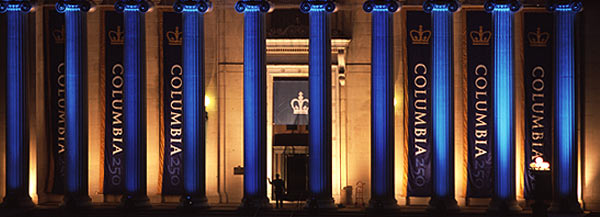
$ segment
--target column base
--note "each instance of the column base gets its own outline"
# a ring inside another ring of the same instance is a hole
[[[243,210],[247,210],[268,209],[272,209],[272,207],[270,203],[269,204],[269,199],[265,196],[252,197],[246,196],[242,199],[242,203],[239,209],[243,211]]]
[[[397,200],[393,198],[389,198],[387,199],[373,199],[369,200],[369,204],[367,208],[366,209],[367,212],[373,212],[377,213],[377,212],[398,211],[401,207],[397,204]]]
[[[35,205],[32,200],[30,196],[26,193],[8,193],[4,198],[2,204],[0,204],[0,208],[5,209],[30,209],[34,207],[35,207]]]
[[[202,210],[207,209],[209,208],[208,201],[205,195],[194,195],[196,196],[188,195],[182,195],[180,199],[180,204],[178,208],[178,209],[185,210]]]
[[[523,210],[522,209],[518,204],[516,200],[517,199],[505,199],[505,200],[497,198],[493,198],[488,207],[487,211],[488,213],[497,214],[514,214],[519,213]]]
[[[118,207],[125,209],[143,209],[150,208],[152,207],[149,201],[149,198],[144,194],[140,195],[124,195],[121,199],[121,203]]]
[[[572,198],[566,199],[567,198],[563,199],[559,199],[552,201],[552,202],[548,211],[552,213],[562,213],[579,214],[584,212],[581,208],[580,204],[576,198]]]
[[[429,212],[434,213],[458,213],[459,211],[460,210],[454,197],[431,197],[428,207],[425,209]]]
[[[63,201],[60,206],[62,207],[60,208],[71,209],[88,209],[92,207],[91,199],[88,195],[84,195],[68,194],[64,196]]]
[[[305,209],[323,211],[332,211],[336,209],[336,207],[333,198],[312,198],[308,200],[306,204]]]

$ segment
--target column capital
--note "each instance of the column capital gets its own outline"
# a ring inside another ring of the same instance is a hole
[[[121,13],[125,11],[138,11],[144,13],[148,11],[151,7],[151,5],[148,1],[144,0],[118,0],[115,4],[114,6],[116,11],[121,12]]]
[[[300,10],[304,13],[308,13],[312,11],[324,10],[325,11],[331,13],[335,11],[336,10],[336,6],[333,0],[304,0],[300,5]]]
[[[85,0],[60,0],[56,3],[55,7],[58,13],[64,13],[67,11],[76,11],[87,12],[89,11],[91,7],[91,3],[89,1]]]
[[[178,0],[174,3],[173,7],[176,12],[180,13],[187,12],[206,13],[212,10],[212,3],[208,0]]]
[[[401,5],[401,3],[395,0],[367,0],[363,5],[363,10],[368,13],[375,11],[387,11],[391,13],[397,12]]]
[[[484,4],[484,8],[486,12],[491,12],[495,10],[509,9],[510,11],[515,12],[519,11],[522,7],[522,3],[518,0],[487,0]]]
[[[241,0],[237,2],[235,6],[235,10],[239,13],[249,12],[254,11],[259,11],[263,13],[265,13],[270,12],[273,8],[272,9],[272,5],[269,1],[263,0]]]
[[[460,7],[461,6],[459,2],[455,0],[428,0],[423,3],[423,10],[428,13],[429,13],[434,10],[438,10],[445,11],[453,12],[457,11]]]
[[[580,12],[583,8],[583,4],[581,0],[550,0],[547,5],[547,9],[550,11],[572,11],[576,13]]]
[[[31,10],[32,6],[31,2],[29,1],[1,1],[0,4],[0,13],[3,13],[9,11],[15,11],[28,12]]]

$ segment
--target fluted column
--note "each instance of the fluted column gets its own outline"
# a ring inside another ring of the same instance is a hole
[[[317,209],[335,209],[332,193],[332,122],[331,87],[332,83],[331,78],[331,27],[330,14],[335,11],[335,3],[331,0],[306,0],[301,3],[300,8],[301,11],[309,14],[310,33],[309,40],[309,98],[311,101],[309,105],[309,188],[311,195],[306,208]]]
[[[400,3],[394,0],[386,1],[379,1],[369,0],[364,3],[363,8],[365,11],[372,14],[372,31],[371,72],[371,182],[371,198],[369,202],[369,208],[376,209],[395,209],[399,208],[395,196],[394,155],[394,87],[393,24],[393,14],[400,8]]]
[[[65,52],[65,112],[66,120],[65,124],[66,132],[66,170],[65,195],[63,199],[63,205],[69,208],[82,208],[91,206],[91,199],[88,194],[88,120],[87,111],[88,107],[87,100],[87,41],[86,14],[90,7],[90,3],[85,0],[70,0],[64,1],[60,0],[56,5],[56,10],[61,13],[65,14],[66,49]]]
[[[242,200],[241,208],[271,208],[266,194],[266,150],[266,45],[265,14],[269,11],[271,7],[267,1],[261,0],[241,0],[236,3],[235,8],[239,13],[244,13],[244,106],[244,196]]]
[[[493,51],[493,65],[491,91],[492,95],[491,99],[492,133],[494,169],[494,188],[493,197],[489,207],[489,212],[517,212],[521,210],[516,201],[515,184],[515,150],[514,79],[514,13],[521,9],[521,3],[517,0],[489,0],[484,4],[485,9],[492,14],[493,28],[494,28],[493,37],[494,50]]]
[[[6,175],[6,194],[1,207],[18,209],[23,208],[30,208],[34,206],[31,198],[28,193],[29,182],[29,142],[27,121],[27,83],[26,79],[27,69],[26,63],[27,33],[28,24],[27,13],[31,10],[31,5],[29,1],[2,1],[0,4],[0,13],[6,13],[7,27],[6,32],[0,34],[7,34],[7,39],[6,86]]]
[[[147,143],[146,138],[146,65],[145,58],[146,54],[145,49],[145,19],[144,15],[150,7],[149,3],[144,0],[119,0],[115,5],[115,9],[124,14],[124,89],[123,114],[124,118],[123,125],[124,134],[125,156],[125,190],[122,202],[122,207],[138,208],[151,207],[146,191],[146,147]]]
[[[581,1],[568,0],[566,1],[555,1],[548,6],[550,10],[554,11],[555,21],[555,30],[556,34],[555,41],[555,71],[554,82],[555,86],[554,103],[555,107],[554,144],[554,161],[553,165],[555,181],[554,182],[554,200],[551,209],[552,211],[576,213],[582,212],[577,196],[577,167],[578,169],[576,122],[576,108],[575,65],[574,32],[575,18],[577,13],[582,9],[582,5]]]
[[[211,2],[204,0],[178,0],[173,6],[175,11],[183,14],[183,44],[182,48],[183,66],[183,131],[182,135],[183,143],[183,162],[184,193],[180,200],[182,207],[189,208],[208,208],[208,204],[206,196],[206,175],[205,170],[206,152],[206,133],[204,96],[205,94],[204,47],[204,14],[211,8]]]
[[[432,37],[432,106],[433,164],[432,169],[433,185],[431,198],[428,209],[431,211],[448,212],[457,212],[458,208],[454,192],[454,111],[453,106],[454,99],[453,76],[453,39],[453,20],[452,18],[453,14],[460,6],[458,2],[454,0],[427,0],[423,6],[423,10],[431,14],[432,28],[433,28]]]

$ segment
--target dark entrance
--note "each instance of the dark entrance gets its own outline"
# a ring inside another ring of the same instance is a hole
[[[286,161],[287,165],[285,173],[286,171],[287,181],[286,179],[287,189],[286,200],[292,201],[305,200],[307,199],[307,164],[308,156],[305,154],[291,154],[286,156]]]
[[[286,193],[284,197],[286,201],[305,201],[308,197],[308,142],[307,125],[274,125],[274,131],[279,133],[274,134],[273,145],[273,178],[276,174],[280,174],[285,183]]]

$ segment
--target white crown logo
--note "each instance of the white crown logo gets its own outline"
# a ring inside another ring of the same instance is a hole
[[[308,99],[304,98],[303,93],[301,90],[298,94],[298,97],[291,100],[290,103],[291,106],[293,110],[293,114],[302,114],[307,115],[309,110],[309,109],[308,105],[309,101]]]

